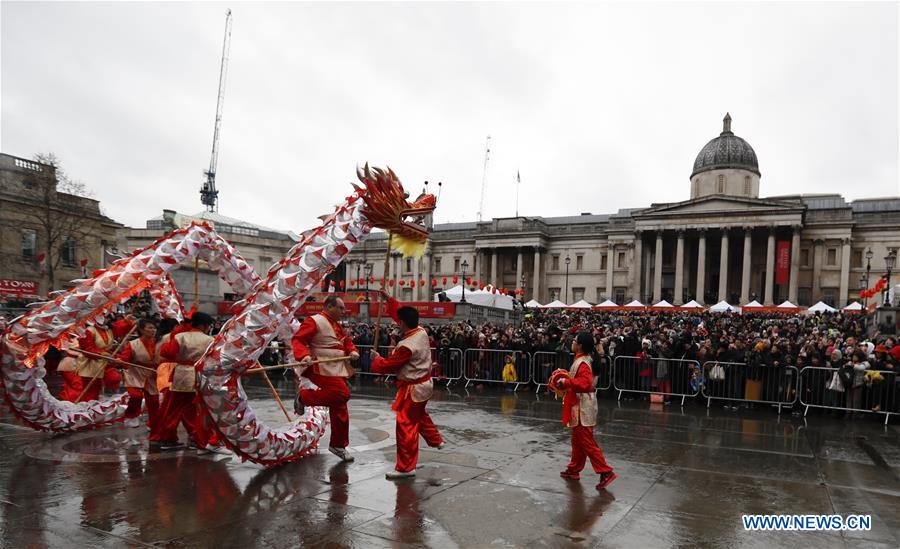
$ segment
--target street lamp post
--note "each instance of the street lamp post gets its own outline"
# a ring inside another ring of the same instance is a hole
[[[362,264],[359,260],[356,263],[357,270],[356,268],[356,283],[357,285],[360,278],[360,273]]]
[[[866,275],[861,275],[859,281],[860,296],[862,292],[867,289],[868,285],[867,278],[866,280]],[[867,298],[863,298],[863,308],[867,307]]]
[[[892,307],[892,300],[890,292],[891,290],[891,274],[896,264],[897,255],[896,251],[892,250],[884,257],[886,269],[886,282],[882,302],[883,306]]]
[[[373,264],[366,263],[364,268],[366,289],[366,300],[367,304],[370,300],[369,295],[369,280],[372,274],[373,268]]]
[[[465,297],[466,281],[466,271],[468,267],[468,263],[467,260],[464,260],[461,265],[462,269],[462,294],[461,298],[460,303],[466,303]]]
[[[522,273],[520,280],[520,287],[522,291],[521,298],[521,300],[524,304],[526,278],[524,273]]]
[[[565,285],[565,301],[568,305],[569,297],[568,299],[569,284],[568,280],[569,274],[569,268],[571,260],[568,254],[565,259],[566,270]]]

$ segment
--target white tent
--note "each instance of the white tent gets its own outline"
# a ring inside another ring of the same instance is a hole
[[[591,308],[592,306],[591,304],[583,299],[571,305],[570,306],[570,307],[575,308]]]
[[[568,306],[564,303],[558,300],[557,300],[552,301],[552,302],[542,306],[542,308],[564,308]]]
[[[790,301],[787,300],[785,301],[776,307],[779,308],[783,308],[781,309],[792,308],[798,308],[798,307],[790,302]]]
[[[525,303],[525,307],[531,308],[538,307],[542,307],[542,306],[537,300],[533,299]]]
[[[662,300],[659,302],[652,306],[654,307],[667,308],[672,308],[673,306],[672,304],[665,300]]]
[[[603,302],[597,305],[597,307],[604,308],[608,308],[615,307],[619,306],[616,303],[608,299]]]
[[[646,306],[639,301],[635,299],[631,302],[625,305],[624,307],[635,308],[641,307],[645,307]]]
[[[763,306],[756,300],[754,300],[749,303],[745,305],[744,304],[744,308],[758,308]]]
[[[702,308],[703,306],[695,300],[691,300],[680,307],[680,308],[687,309],[691,309]]]
[[[844,311],[859,311],[863,309],[863,306],[858,302],[854,302],[850,304],[841,309]]]
[[[466,302],[471,304],[499,308],[509,310],[513,310],[513,298],[498,293],[486,292],[481,290],[471,291],[466,289],[465,294]],[[457,285],[445,291],[446,296],[453,302],[458,303],[461,301],[463,294],[463,286]],[[435,300],[438,300],[438,294],[435,294]]]
[[[821,301],[819,301],[807,310],[808,313],[827,312],[834,312],[837,310]]]
[[[723,300],[709,308],[709,311],[714,312],[734,312],[738,309]]]

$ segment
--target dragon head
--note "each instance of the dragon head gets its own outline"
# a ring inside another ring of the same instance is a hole
[[[376,167],[370,168],[367,163],[363,169],[357,169],[357,176],[366,188],[356,187],[365,204],[363,212],[373,225],[388,232],[391,238],[391,248],[399,251],[408,256],[421,257],[425,250],[429,232],[425,224],[425,217],[434,211],[436,204],[436,196],[424,193],[411,203],[407,200],[409,195],[405,192],[399,179],[389,167],[385,170]]]

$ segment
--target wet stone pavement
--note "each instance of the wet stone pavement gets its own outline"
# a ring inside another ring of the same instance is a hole
[[[596,438],[620,477],[606,492],[596,491],[597,477],[587,468],[580,481],[566,481],[557,476],[569,459],[568,431],[560,422],[560,403],[549,396],[455,387],[437,392],[428,409],[448,442],[443,450],[422,449],[416,479],[392,482],[383,478],[395,462],[391,387],[369,381],[357,384],[351,406],[351,449],[357,461],[344,465],[324,449],[303,460],[274,469],[186,452],[148,453],[145,429],[110,428],[72,435],[49,435],[22,427],[7,413],[0,415],[0,547],[36,547],[487,547],[900,547],[900,429],[873,421],[847,422],[822,416],[799,418],[786,411],[780,419],[771,408],[733,412],[690,404],[653,409],[648,402],[602,399]],[[745,532],[740,515],[764,513],[807,514],[871,514],[873,528],[867,532]],[[285,421],[265,386],[247,386],[257,412],[273,425]],[[293,383],[276,377],[283,396],[293,392]]]

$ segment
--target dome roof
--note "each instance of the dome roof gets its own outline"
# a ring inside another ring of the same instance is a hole
[[[735,135],[731,130],[731,119],[730,114],[726,114],[723,123],[723,130],[719,137],[713,139],[706,144],[695,159],[691,177],[699,173],[716,169],[731,168],[744,169],[760,175],[756,153],[747,141]]]

